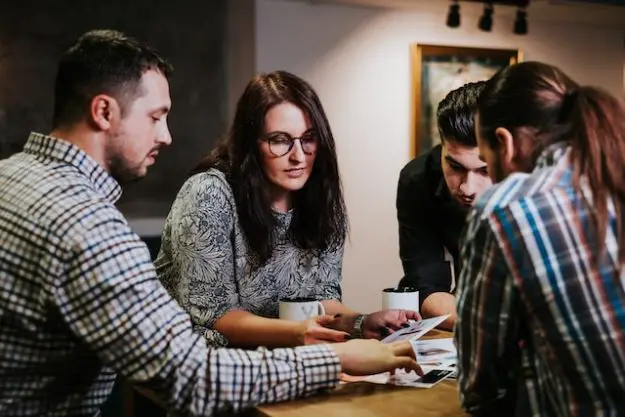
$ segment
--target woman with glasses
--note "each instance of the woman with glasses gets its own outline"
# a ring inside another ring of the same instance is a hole
[[[227,137],[202,161],[182,187],[172,207],[164,228],[161,249],[155,264],[161,280],[170,293],[191,315],[196,331],[203,334],[211,344],[247,347],[265,346],[272,347],[291,346],[322,341],[340,341],[350,337],[380,338],[418,316],[413,312],[390,310],[364,315],[349,309],[341,303],[341,268],[347,228],[347,219],[337,163],[334,139],[318,96],[307,82],[288,72],[278,71],[253,77],[238,102],[234,121]],[[322,302],[327,315],[300,322],[278,319],[279,300],[313,298]]]

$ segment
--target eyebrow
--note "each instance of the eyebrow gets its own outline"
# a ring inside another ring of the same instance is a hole
[[[267,137],[268,136],[279,134],[283,134],[293,137],[292,135],[291,135],[287,132],[279,130],[274,130],[276,131],[271,131],[266,133]],[[311,133],[315,130],[311,127],[304,131],[300,136],[307,135],[305,134]]]
[[[446,154],[445,159],[446,161],[451,164],[456,165],[467,171],[472,171],[481,170],[487,168],[487,164],[486,163],[482,166],[471,169],[468,168],[464,165],[456,160],[452,157]],[[483,162],[485,162],[480,155],[479,159]]]
[[[171,107],[164,105],[152,111],[151,113],[156,114],[165,114],[169,113]]]

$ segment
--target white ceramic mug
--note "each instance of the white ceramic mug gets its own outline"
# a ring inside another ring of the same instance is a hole
[[[321,302],[311,298],[295,298],[291,299],[281,299],[279,305],[279,318],[282,319],[297,321],[303,321],[319,315],[325,315],[325,310]]]
[[[389,309],[394,309],[411,310],[419,313],[419,293],[416,289],[409,287],[404,287],[402,288],[385,288],[382,292],[382,307],[384,310]]]

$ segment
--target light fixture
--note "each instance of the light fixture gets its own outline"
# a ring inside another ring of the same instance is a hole
[[[515,34],[523,35],[528,33],[527,17],[527,13],[525,9],[521,7],[517,10],[516,19],[514,23],[514,28],[513,30]]]
[[[490,32],[492,29],[493,20],[493,16],[494,10],[492,2],[486,2],[484,6],[484,10],[483,14],[480,18],[478,24],[479,29],[483,31]]]
[[[447,26],[452,28],[456,28],[460,26],[460,6],[458,2],[458,0],[454,0],[450,6],[447,18]]]

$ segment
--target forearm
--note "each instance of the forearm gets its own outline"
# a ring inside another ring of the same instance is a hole
[[[272,348],[297,346],[301,343],[298,338],[298,327],[300,323],[295,321],[267,318],[258,316],[246,311],[240,310],[233,310],[228,312],[223,316],[212,327],[228,339],[230,346],[245,348],[255,348],[261,346]]]
[[[449,318],[439,325],[440,328],[452,331],[457,319],[456,308],[456,303],[455,296],[449,293],[443,292],[435,292],[428,295],[423,302],[421,308],[421,314],[424,318],[440,316],[450,314]]]

